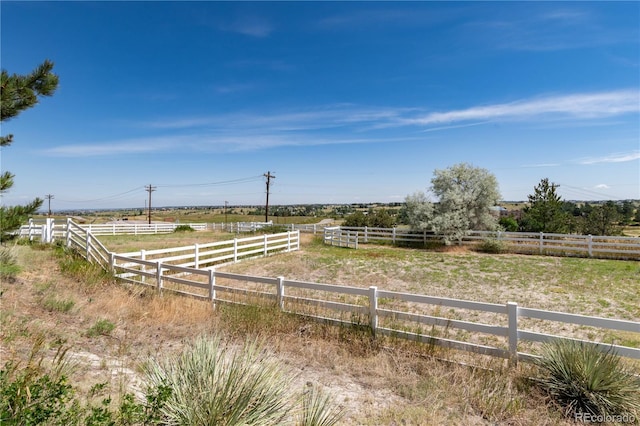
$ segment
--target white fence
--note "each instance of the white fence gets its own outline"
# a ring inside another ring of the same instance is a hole
[[[290,280],[280,277],[270,278],[220,272],[215,269],[219,262],[226,263],[299,248],[299,231],[234,240],[233,245],[228,242],[206,244],[170,249],[118,254],[111,253],[89,232],[69,221],[66,245],[75,248],[90,261],[99,264],[127,282],[153,287],[159,292],[172,292],[211,301],[215,303],[266,304],[278,307],[282,311],[302,315],[328,323],[351,326],[355,324],[369,327],[374,334],[422,342],[427,344],[509,359],[514,362],[535,360],[532,343],[560,339],[578,340],[571,336],[561,336],[543,332],[540,323],[561,323],[553,329],[567,329],[572,324],[590,336],[608,336],[612,330],[624,333],[625,341],[640,341],[640,322],[587,316],[520,307],[515,303],[497,304],[420,295],[382,290],[375,287],[364,288]],[[603,343],[598,341],[580,340],[604,350],[612,350],[621,356],[640,359],[640,349],[611,343]]]
[[[554,255],[581,255],[602,258],[640,259],[640,237],[603,236],[539,233],[471,231],[462,239],[461,244],[471,244],[489,240],[494,240],[503,244],[511,251],[523,253],[534,253]],[[425,232],[418,232],[396,228],[342,227],[325,228],[325,243],[329,244],[341,240],[348,241],[348,247],[357,247],[357,243],[380,242],[390,242],[394,244],[426,244],[431,241],[441,240],[440,236]]]
[[[188,226],[197,231],[216,230],[225,231],[233,233],[254,232],[268,226],[274,225],[271,221],[267,222],[254,222],[222,223],[154,223],[150,224],[119,221],[111,224],[86,224],[76,225],[95,235],[119,235],[123,234],[134,235],[169,233],[174,232],[179,226]],[[67,231],[67,222],[57,223],[51,217],[44,220],[29,219],[26,225],[21,226],[17,232],[19,237],[26,238],[32,241],[37,240],[47,243],[53,242],[57,238],[63,238]]]

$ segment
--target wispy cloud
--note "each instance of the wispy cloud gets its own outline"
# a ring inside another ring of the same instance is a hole
[[[242,16],[229,23],[222,24],[220,27],[221,30],[229,32],[233,32],[253,37],[262,38],[269,36],[275,29],[272,23],[264,17],[254,16]]]
[[[541,163],[537,164],[526,164],[519,167],[521,168],[542,168],[557,167],[561,165],[561,163]]]
[[[470,107],[465,109],[425,113],[426,107],[371,107],[345,103],[266,113],[248,111],[196,116],[172,117],[135,123],[136,132],[146,134],[140,138],[66,144],[41,152],[48,156],[82,157],[116,155],[129,155],[148,152],[160,152],[214,150],[226,152],[263,150],[286,146],[306,146],[415,141],[428,142],[425,132],[446,131],[504,121],[538,123],[564,118],[569,121],[591,123],[599,119],[639,112],[639,93],[633,89],[607,92],[553,96],[521,100],[517,102]],[[572,161],[584,164],[631,161],[640,157],[639,152],[634,152]],[[552,167],[556,163],[532,165],[526,167]]]
[[[640,160],[640,150],[635,151],[624,153],[615,153],[601,157],[586,158],[578,160],[579,164],[587,165],[603,163],[619,163]]]
[[[180,138],[143,138],[93,143],[89,142],[74,144],[61,145],[56,147],[47,149],[39,152],[44,156],[73,158],[76,157],[93,157],[117,155],[139,154],[162,151],[168,150],[177,143]]]
[[[391,138],[379,137],[336,137],[317,135],[281,134],[283,133],[264,134],[254,132],[235,135],[228,133],[223,134],[203,133],[184,135],[174,137],[144,138],[105,141],[93,143],[83,143],[60,146],[41,151],[42,156],[75,158],[86,157],[100,157],[122,155],[133,155],[154,153],[189,152],[210,152],[223,153],[244,152],[262,150],[284,147],[300,147],[332,145],[414,142],[423,139],[412,137],[395,137]]]
[[[534,118],[549,117],[556,118],[560,116],[578,119],[587,119],[604,118],[627,113],[637,113],[640,109],[640,93],[636,90],[622,90],[607,92],[552,96],[507,103],[473,107],[465,109],[431,113],[421,117],[401,119],[400,124],[427,125],[442,124],[469,121],[506,120],[522,120]]]
[[[503,16],[498,15],[495,19],[484,21],[475,21],[464,24],[461,28],[466,29],[465,33],[473,35],[474,41],[494,49],[521,51],[556,51],[580,48],[588,48],[625,43],[636,43],[638,38],[638,27],[613,27],[603,24],[602,14],[595,8],[581,4],[576,6],[571,5],[553,10],[544,9],[536,9],[536,5],[515,11],[503,10]]]

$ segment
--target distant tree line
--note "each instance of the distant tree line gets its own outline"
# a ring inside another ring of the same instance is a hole
[[[462,163],[443,170],[436,170],[428,192],[438,198],[435,203],[423,192],[418,192],[406,197],[404,205],[398,209],[388,208],[371,208],[367,211],[357,210],[345,217],[343,226],[362,227],[366,226],[386,228],[401,224],[408,225],[415,230],[432,232],[442,236],[445,243],[459,241],[472,230],[494,230],[554,233],[572,233],[598,235],[621,235],[624,227],[640,223],[640,210],[633,201],[578,203],[562,200],[557,191],[558,185],[551,183],[548,178],[543,178],[528,197],[528,203],[519,214],[503,215],[496,209],[500,196],[496,178],[485,169]]]
[[[530,204],[524,208],[521,219],[517,222],[512,218],[503,218],[501,225],[508,230],[513,229],[515,221],[517,226],[516,230],[528,232],[563,233],[573,233],[597,235],[621,235],[624,226],[628,226],[640,221],[640,212],[631,200],[621,202],[607,201],[603,203],[584,203],[580,205],[576,203],[562,200],[556,191],[557,185],[549,182],[548,178],[544,178],[534,189],[534,193],[528,196]]]

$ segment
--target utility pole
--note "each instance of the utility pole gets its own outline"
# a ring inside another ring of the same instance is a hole
[[[225,201],[224,207],[225,221],[225,229],[227,226],[228,221],[227,218],[227,213],[228,201]]]
[[[275,176],[273,175],[268,171],[264,176],[267,178],[266,183],[266,195],[265,216],[265,222],[268,222],[268,215],[269,201],[270,183],[270,179],[273,178],[275,179]]]
[[[147,186],[145,186],[145,190],[148,191],[149,195],[148,210],[148,224],[151,224],[151,194],[154,190],[155,192],[156,187],[150,184]]]
[[[54,195],[48,194],[44,197],[48,200],[48,215],[49,217],[52,215],[51,208],[51,199],[55,198],[54,197]]]

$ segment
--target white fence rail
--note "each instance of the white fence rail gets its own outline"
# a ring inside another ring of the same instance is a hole
[[[107,235],[137,235],[167,233],[174,232],[179,226],[188,226],[197,231],[216,230],[237,233],[253,232],[274,224],[270,221],[264,222],[210,223],[154,223],[150,224],[119,221],[115,223],[103,224],[75,224],[76,228],[79,227],[96,236]],[[44,220],[29,219],[26,225],[21,226],[17,232],[19,237],[28,239],[32,241],[36,240],[51,244],[57,238],[64,238],[67,231],[67,222],[57,223],[51,217]]]
[[[366,288],[288,280],[283,277],[270,278],[220,272],[214,269],[221,264],[273,253],[299,249],[299,231],[240,239],[234,239],[233,243],[225,242],[120,254],[110,253],[92,234],[70,221],[66,238],[67,245],[76,249],[90,261],[99,264],[127,282],[153,287],[159,292],[172,292],[217,303],[264,304],[274,305],[283,311],[301,315],[334,324],[369,326],[373,334],[412,340],[432,345],[508,359],[512,361],[530,361],[537,356],[531,352],[535,343],[558,339],[580,340],[571,336],[562,336],[540,332],[540,322],[562,324],[551,329],[567,329],[571,324],[577,325],[579,330],[589,329],[589,336],[602,336],[601,341],[579,340],[605,350],[612,350],[621,356],[640,359],[640,349],[602,341],[610,339],[611,330],[624,332],[625,341],[640,341],[640,322],[587,316],[520,307],[515,303],[498,304],[421,295],[382,290],[375,287]]]
[[[461,244],[472,244],[488,240],[493,240],[503,243],[511,251],[523,253],[535,253],[553,255],[579,255],[602,258],[640,259],[640,237],[603,236],[539,233],[471,231],[462,239]],[[410,243],[417,244],[426,244],[430,241],[442,240],[440,236],[425,232],[418,232],[396,228],[344,227],[325,228],[325,243],[329,244],[342,239],[350,241],[349,247],[357,247],[357,243],[382,242],[390,242],[394,244]]]
[[[116,255],[116,260],[131,261],[136,258],[144,261],[161,262],[164,266],[168,265],[199,269],[205,269],[223,263],[227,263],[259,257],[265,257],[272,254],[300,250],[300,235],[298,231],[288,231],[283,233],[271,234],[245,238],[236,238],[232,240],[185,246],[172,248],[152,250],[143,250]],[[118,266],[115,262],[110,268]]]
[[[560,328],[566,328],[565,323],[606,330],[616,330],[638,334],[635,339],[640,340],[640,322],[609,319],[518,307],[516,303],[496,304],[436,297],[380,290],[376,287],[363,288],[289,280],[282,277],[263,277],[217,272],[215,268],[199,269],[115,255],[115,272],[129,282],[151,286],[161,293],[166,291],[217,302],[275,305],[284,312],[299,314],[325,322],[351,326],[355,324],[369,326],[374,334],[382,335],[513,360],[531,361],[537,357],[520,348],[530,342],[541,342],[557,339],[580,340],[531,330],[519,324],[521,319],[534,318],[538,320],[559,322],[563,324]],[[621,345],[584,341],[603,350],[612,350],[622,356],[640,359],[640,349]],[[465,312],[472,318],[489,314],[495,320],[495,324],[449,318],[443,312]]]

